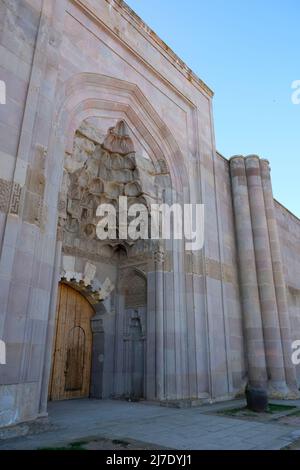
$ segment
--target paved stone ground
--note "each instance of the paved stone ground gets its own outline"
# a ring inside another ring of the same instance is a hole
[[[0,442],[0,449],[24,449],[55,448],[64,446],[83,439],[89,442],[99,439],[113,439],[137,441],[158,448],[198,450],[245,449],[279,449],[287,446],[300,437],[300,426],[272,423],[264,423],[253,421],[247,421],[211,413],[223,408],[242,406],[244,402],[239,400],[194,408],[184,409],[169,408],[143,402],[137,403],[131,403],[120,401],[74,400],[69,401],[50,403],[49,412],[51,427],[43,433],[7,440]],[[300,406],[300,401],[296,401],[295,405]]]

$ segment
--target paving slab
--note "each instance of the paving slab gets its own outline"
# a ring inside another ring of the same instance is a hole
[[[272,422],[265,423],[250,421],[208,413],[208,411],[224,408],[224,404],[185,409],[171,408],[142,402],[134,403],[112,400],[73,400],[49,403],[49,420],[52,426],[43,433],[12,439],[0,441],[0,449],[32,449],[58,447],[63,446],[82,439],[128,439],[138,441],[158,448],[198,450],[261,449],[279,449],[288,445],[300,435],[300,427],[289,426]],[[239,401],[235,401],[225,406],[239,406]]]

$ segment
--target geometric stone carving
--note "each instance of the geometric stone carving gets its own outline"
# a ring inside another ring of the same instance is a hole
[[[82,274],[74,271],[65,271],[65,272],[62,276],[62,278],[66,279],[69,282],[73,280],[74,280],[78,283],[82,281]]]
[[[85,267],[84,273],[80,273],[75,271],[64,270],[60,275],[60,280],[65,281],[76,286],[76,289],[83,292],[88,295],[89,299],[93,303],[97,303],[106,300],[116,287],[114,285],[108,277],[102,285],[95,277],[96,273],[96,267],[90,263],[87,263]],[[64,258],[64,262],[66,261]]]
[[[154,252],[154,260],[156,264],[163,264],[165,260],[165,254],[163,250],[161,249],[160,249]]]
[[[8,212],[8,208],[9,204],[10,196],[11,182],[7,181],[3,179],[0,179],[0,211],[6,213]]]
[[[0,179],[0,211],[6,213],[9,211],[12,214],[17,215],[19,214],[21,195],[22,187],[17,183],[12,183],[3,179]],[[12,189],[12,196],[11,193],[11,187]],[[10,202],[10,196],[11,198],[11,205]],[[9,207],[10,204],[10,209]]]

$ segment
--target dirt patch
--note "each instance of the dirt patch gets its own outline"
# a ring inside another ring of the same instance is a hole
[[[42,448],[37,450],[58,451],[76,451],[99,450],[159,450],[165,448],[157,446],[132,440],[98,438],[81,441],[73,442],[64,446],[60,447],[56,447]]]
[[[292,405],[288,405],[274,404],[270,403],[267,412],[261,413],[254,412],[245,407],[220,409],[215,414],[241,419],[258,421],[261,422],[278,421],[283,424],[297,425],[300,423],[300,411],[297,407]],[[293,419],[298,421],[294,424]],[[287,420],[286,422],[282,421],[285,419]]]

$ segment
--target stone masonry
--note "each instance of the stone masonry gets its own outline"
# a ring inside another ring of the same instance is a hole
[[[93,340],[90,396],[97,399],[129,397],[132,392],[134,361],[138,362],[142,398],[154,401],[187,400],[220,401],[243,394],[247,383],[255,387],[266,388],[272,397],[297,398],[300,384],[300,368],[291,362],[292,342],[300,339],[300,221],[273,198],[269,162],[254,155],[223,158],[216,150],[212,112],[213,93],[122,0],[0,0],[0,79],[6,82],[7,104],[0,106],[0,338],[6,345],[7,365],[0,365],[0,428],[46,416],[55,334],[58,283],[64,283],[82,294],[96,312],[91,322]],[[95,234],[96,208],[102,202],[116,203],[119,196],[127,196],[130,203],[143,203],[148,209],[152,203],[200,203],[205,205],[205,243],[202,251],[185,251],[184,240],[99,241]]]

